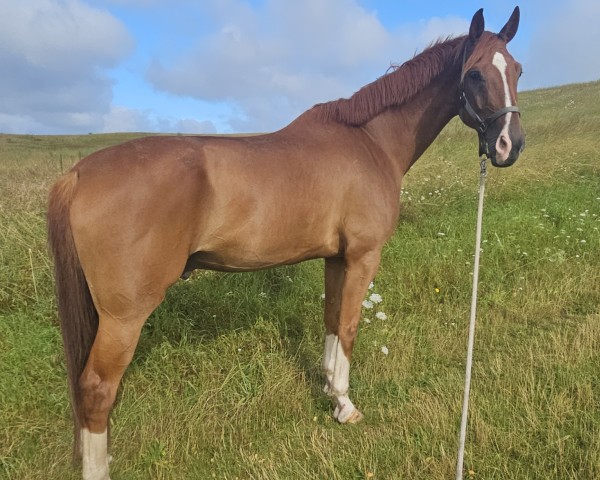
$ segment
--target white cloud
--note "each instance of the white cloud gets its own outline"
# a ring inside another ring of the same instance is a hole
[[[110,66],[122,56],[123,52],[131,47],[131,39],[121,23],[105,11],[94,9],[76,0],[61,1],[55,0],[29,0],[25,2],[0,2],[0,16],[3,20],[0,32],[1,48],[3,52],[17,52],[29,65],[46,69],[76,69],[83,65]]]
[[[91,0],[97,3],[101,3],[115,5],[123,7],[133,7],[137,8],[140,7],[144,8],[155,7],[159,6],[164,3],[164,0]]]
[[[422,47],[437,39],[446,37],[450,35],[457,35],[467,33],[470,25],[470,21],[466,19],[455,16],[444,17],[446,18],[434,17],[427,20],[423,20],[413,25],[404,25],[400,28],[399,35],[401,35],[405,44],[411,44]]]
[[[190,134],[209,134],[216,133],[216,129],[214,125],[211,121],[200,121],[193,119],[185,118],[181,119],[172,117],[156,116],[153,112],[127,108],[120,106],[113,106],[108,113],[103,116],[103,126],[101,131],[106,133],[121,132],[166,132]]]
[[[133,41],[124,26],[106,11],[93,8],[77,0],[28,0],[24,2],[0,1],[0,69],[3,73],[0,77],[0,128],[4,131],[14,131],[10,123],[11,119],[25,130],[42,131],[49,133],[94,131],[100,127],[103,115],[110,109],[113,82],[103,70],[117,64],[133,48]]]
[[[147,78],[157,89],[177,95],[212,101],[232,101],[243,112],[239,117],[230,119],[229,123],[234,131],[268,131],[282,127],[296,116],[316,103],[350,95],[363,85],[383,74],[390,63],[404,61],[435,39],[453,33],[464,33],[468,28],[468,21],[453,17],[445,19],[435,18],[417,25],[403,26],[395,33],[387,30],[374,13],[366,10],[354,0],[309,0],[302,2],[290,2],[282,0],[268,0],[255,9],[240,0],[210,2],[204,15],[210,15],[215,29],[197,39],[193,47],[181,53],[173,60],[155,59],[147,73]]]

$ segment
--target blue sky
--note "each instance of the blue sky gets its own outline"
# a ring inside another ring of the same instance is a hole
[[[282,127],[316,103],[347,96],[384,73],[390,64],[404,62],[437,38],[465,33],[474,12],[483,6],[487,30],[498,31],[508,19],[515,3],[491,1],[260,0],[0,0],[0,132],[50,134],[129,131],[200,133],[271,131]],[[521,2],[521,26],[508,50],[525,66],[520,90],[600,79],[600,57],[593,50],[600,42],[600,3],[596,0],[530,0]]]

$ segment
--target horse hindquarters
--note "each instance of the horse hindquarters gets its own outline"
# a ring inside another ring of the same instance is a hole
[[[161,302],[169,285],[176,281],[183,268],[187,254],[184,245],[164,233],[169,228],[155,222],[149,233],[143,230],[142,225],[123,215],[123,210],[116,212],[95,198],[92,189],[83,187],[76,171],[72,171],[57,183],[51,193],[48,217],[51,248],[55,256],[57,291],[73,404],[77,453],[82,455],[84,480],[108,480],[108,418],[114,403],[120,381],[133,356],[145,320]]]

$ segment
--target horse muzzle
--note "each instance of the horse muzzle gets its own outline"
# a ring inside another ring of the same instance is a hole
[[[525,140],[523,135],[520,135],[513,139],[508,135],[501,133],[498,137],[493,145],[488,144],[489,157],[493,166],[502,168],[511,166],[517,161],[525,146]]]

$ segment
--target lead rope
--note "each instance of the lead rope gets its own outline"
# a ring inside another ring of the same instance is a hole
[[[463,467],[469,400],[473,352],[475,327],[478,284],[481,237],[483,213],[483,205],[485,185],[485,179],[487,174],[486,157],[483,155],[480,156],[480,174],[479,197],[476,233],[476,241],[472,293],[471,309],[468,340],[465,379],[464,396],[463,400],[458,453],[456,472],[456,480],[462,480],[463,476]]]

